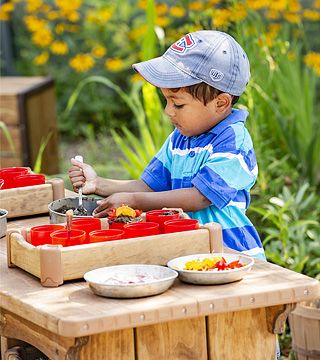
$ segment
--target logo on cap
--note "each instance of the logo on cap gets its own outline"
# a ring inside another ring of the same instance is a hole
[[[191,35],[192,34],[188,34],[186,35],[171,46],[171,49],[176,52],[181,53],[183,53],[188,49],[192,48],[195,44],[195,42]]]
[[[213,81],[217,82],[221,80],[224,76],[224,74],[218,70],[214,69],[211,69],[210,72],[210,77],[212,80]]]

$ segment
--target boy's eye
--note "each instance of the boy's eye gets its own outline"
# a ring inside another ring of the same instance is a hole
[[[174,104],[173,105],[174,107],[178,109],[180,109],[184,107],[183,103],[182,105]]]

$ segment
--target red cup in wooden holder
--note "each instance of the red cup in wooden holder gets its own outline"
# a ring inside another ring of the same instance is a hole
[[[159,224],[154,222],[138,222],[134,223],[131,223],[125,224],[123,229],[124,229],[127,238],[144,237],[142,236],[158,235],[160,232],[159,228]]]
[[[184,231],[195,230],[199,229],[199,221],[195,219],[180,219],[176,220],[170,220],[165,222],[164,225],[164,229],[165,233],[170,233]]]
[[[161,209],[163,210],[154,210],[146,212],[146,221],[149,222],[155,222],[159,224],[160,233],[164,233],[164,225],[165,221],[173,220],[175,219],[179,219],[180,213],[179,215],[179,211],[175,210]]]
[[[49,225],[43,225],[32,227],[30,230],[30,243],[35,246],[43,245],[47,244],[51,244],[52,242],[50,235],[52,233],[58,230],[63,230],[64,226],[63,225],[55,224],[51,224]]]
[[[80,245],[85,243],[86,241],[86,233],[84,230],[72,229],[69,234],[68,230],[59,230],[54,232],[50,234],[50,236],[52,240],[52,244],[57,245],[59,244],[65,247],[68,246]]]
[[[20,175],[13,178],[13,187],[17,188],[18,187],[24,187],[29,186],[40,185],[45,184],[45,175],[39,174],[27,174],[23,175]]]
[[[125,231],[118,229],[105,229],[101,230],[98,230],[90,232],[89,237],[90,235],[90,243],[103,242],[105,241],[120,240],[125,238]]]
[[[29,172],[29,168],[25,167],[11,167],[7,168],[4,168],[0,169],[0,178],[4,180],[4,185],[3,183],[2,189],[6,189],[13,188],[14,186],[14,178],[20,175],[23,175],[28,173]]]
[[[96,218],[80,218],[76,219],[73,219],[72,222],[71,227],[72,229],[83,230],[86,232],[86,241],[90,243],[90,235],[89,237],[90,232],[101,229],[101,223],[100,219]]]

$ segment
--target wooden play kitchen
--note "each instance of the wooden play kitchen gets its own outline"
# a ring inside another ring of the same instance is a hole
[[[0,320],[3,352],[13,343],[13,339],[20,339],[35,346],[51,359],[120,359],[124,360],[173,359],[251,359],[257,360],[274,359],[276,344],[276,334],[282,331],[282,327],[287,316],[297,302],[308,301],[320,296],[319,281],[266,262],[256,261],[251,271],[239,282],[213,286],[202,286],[186,284],[177,279],[172,287],[161,295],[137,299],[111,299],[94,295],[83,280],[69,280],[59,287],[43,287],[38,278],[18,267],[9,269],[5,260],[7,252],[5,239],[0,239],[1,268],[0,301],[1,311]],[[141,238],[117,241],[123,245],[121,250],[110,250],[109,256],[104,260],[112,262],[121,255],[123,260],[129,263],[137,261],[142,262],[161,263],[160,259],[167,261],[166,257],[174,257],[171,248],[177,249],[176,244],[179,239],[179,233],[156,235],[148,246],[146,237],[142,246]],[[22,220],[9,221],[8,228],[15,231],[9,237],[19,237],[19,230],[36,225],[49,224],[48,216]],[[216,248],[211,244],[209,232],[206,228],[188,232],[195,246],[206,246],[205,252]],[[96,262],[100,261],[98,253],[105,244],[89,244],[95,252]],[[192,248],[190,243],[187,248],[194,253],[204,252],[204,249]],[[165,236],[176,236],[171,243]],[[70,258],[66,264],[75,264]],[[93,249],[96,245],[100,246],[99,251]]]

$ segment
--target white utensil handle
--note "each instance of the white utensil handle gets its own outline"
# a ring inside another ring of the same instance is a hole
[[[79,195],[79,206],[82,206],[82,187],[79,187],[78,193]],[[75,155],[75,160],[79,161],[79,162],[83,163],[83,157],[81,155],[77,155],[76,157]]]

